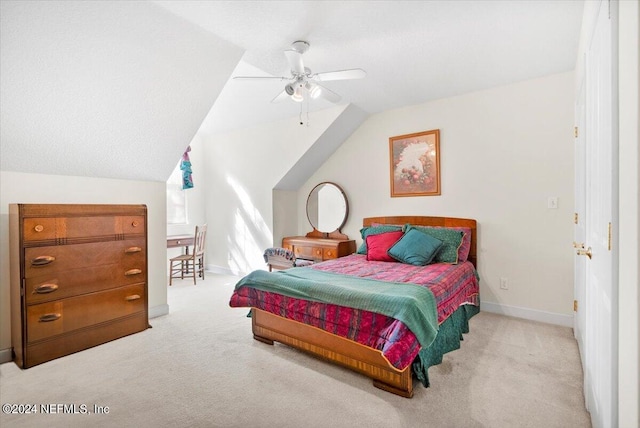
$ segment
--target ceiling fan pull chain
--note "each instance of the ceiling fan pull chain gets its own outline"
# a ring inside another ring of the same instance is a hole
[[[301,102],[300,106],[299,119],[299,124],[302,125],[304,124],[302,119],[302,115],[303,107]]]

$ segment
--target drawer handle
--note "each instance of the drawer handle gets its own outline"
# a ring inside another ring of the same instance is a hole
[[[39,233],[40,231],[41,233],[44,229],[44,226],[39,224],[34,227],[34,230]]]
[[[136,227],[140,224],[139,223],[138,221],[134,221],[131,223],[132,227]]]
[[[140,295],[134,294],[135,295],[130,295],[125,297],[125,300],[128,301],[132,301],[140,299],[141,297]]]
[[[134,253],[142,251],[142,248],[140,247],[130,247],[125,250],[125,253]]]
[[[140,269],[131,269],[125,272],[125,276],[137,275],[138,274],[142,273],[142,270]]]
[[[46,265],[54,261],[55,261],[55,257],[51,256],[39,256],[31,260],[31,265],[34,266],[41,266]]]
[[[55,284],[42,284],[34,289],[34,293],[41,294],[45,294],[53,292],[57,290],[59,285]]]
[[[39,319],[39,322],[50,322],[58,320],[62,315],[59,313],[48,313],[50,314],[46,314],[42,315]]]

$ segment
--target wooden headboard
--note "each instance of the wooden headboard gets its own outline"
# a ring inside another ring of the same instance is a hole
[[[375,223],[380,224],[384,224],[403,225],[408,223],[413,225],[426,226],[455,227],[465,227],[471,229],[471,246],[468,259],[477,269],[477,223],[475,219],[470,219],[443,217],[413,216],[389,216],[387,217],[371,217],[363,219],[363,226],[370,226]]]

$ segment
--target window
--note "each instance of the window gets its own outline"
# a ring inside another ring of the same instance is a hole
[[[182,187],[182,172],[180,168],[180,163],[179,161],[166,183],[167,193],[166,197],[167,203],[166,212],[167,210],[167,224],[187,224],[187,211],[186,194]]]

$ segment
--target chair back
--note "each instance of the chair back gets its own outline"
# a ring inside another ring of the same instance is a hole
[[[205,242],[207,228],[207,224],[205,224],[200,226],[196,226],[195,232],[194,249],[194,256],[198,256],[204,254],[206,241]]]

